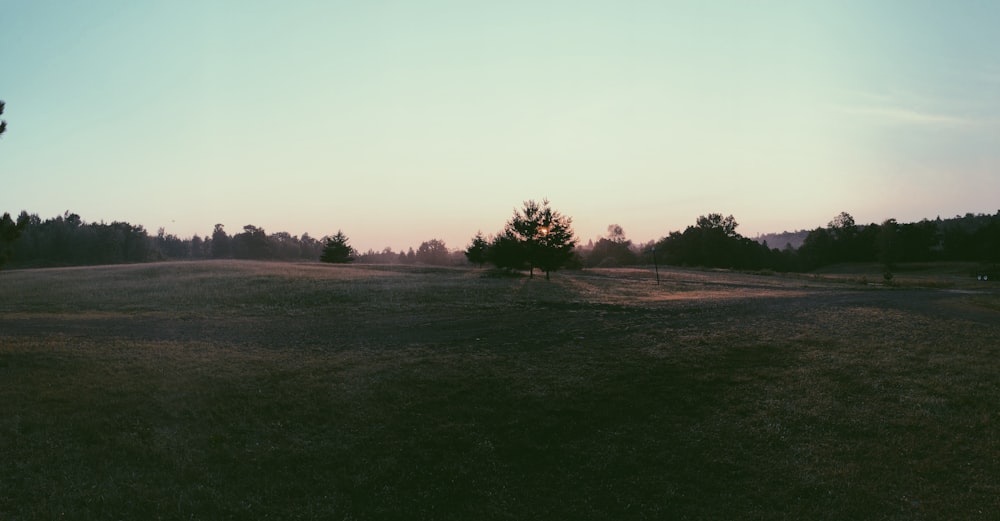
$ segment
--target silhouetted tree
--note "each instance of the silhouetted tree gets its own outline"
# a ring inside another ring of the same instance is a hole
[[[887,273],[894,269],[895,264],[898,260],[899,251],[898,242],[899,225],[895,219],[891,218],[883,222],[880,226],[877,245],[879,262],[882,263]]]
[[[489,245],[488,241],[483,236],[481,231],[477,231],[477,233],[472,240],[471,244],[467,248],[464,253],[468,261],[481,267],[487,260],[487,256]]]
[[[720,214],[713,213],[698,218],[695,226],[690,226],[682,233],[673,231],[657,245],[657,252],[663,251],[663,261],[668,264],[723,268],[754,269],[765,267],[775,267],[774,254],[768,247],[750,239],[743,237],[735,231],[738,224],[733,216],[724,217]]]
[[[26,222],[19,219],[17,223],[11,218],[10,214],[5,212],[0,219],[0,268],[4,265],[12,254],[11,247],[20,236],[23,229],[25,228]]]
[[[322,251],[323,245],[320,241],[316,240],[307,233],[303,233],[299,240],[300,259],[314,259],[318,258]]]
[[[405,251],[398,254],[393,251],[391,247],[385,247],[380,252],[370,249],[364,253],[359,253],[356,257],[356,261],[365,263],[388,264],[398,264],[405,260]]]
[[[827,227],[829,231],[832,241],[829,261],[834,262],[847,262],[859,260],[856,244],[858,233],[858,229],[852,216],[846,212],[842,212],[829,222]]]
[[[503,260],[505,264],[517,264],[517,259],[528,266],[529,276],[533,278],[534,269],[538,268],[546,273],[546,279],[550,278],[550,273],[566,266],[573,258],[574,254],[573,250],[577,242],[571,227],[572,219],[552,209],[548,200],[543,200],[542,204],[531,200],[524,202],[523,209],[515,211],[513,216],[506,226],[504,232],[497,237],[494,246],[499,246],[505,257],[509,255],[520,255],[521,259],[512,258]],[[519,246],[514,248],[510,241]]]
[[[223,258],[231,256],[231,251],[230,238],[224,229],[224,224],[216,224],[211,237],[212,255],[213,258]]]
[[[717,232],[727,237],[737,237],[736,228],[739,226],[735,219],[732,215],[725,217],[717,213],[711,213],[706,216],[699,216],[696,221],[696,226],[704,230],[708,230]]]
[[[231,243],[233,256],[237,258],[246,259],[269,259],[274,258],[274,248],[264,229],[249,224],[244,226],[244,231],[232,237]]]
[[[432,240],[422,242],[419,246],[416,252],[416,260],[421,263],[433,265],[445,265],[449,263],[449,251],[444,242],[437,239],[430,239]]]
[[[621,226],[616,224],[608,225],[608,233],[607,237],[599,239],[586,256],[587,266],[598,266],[609,267],[631,265],[638,262],[638,255],[633,251],[631,241],[627,239]]]
[[[16,224],[20,236],[7,250],[9,263],[24,267],[58,266],[134,262],[143,262],[151,259],[151,241],[144,228],[123,222],[103,223],[86,223],[77,215],[67,211],[64,215],[43,221],[36,215],[21,211]]]
[[[195,234],[190,240],[190,254],[192,258],[201,258],[205,256],[205,242],[199,235]]]
[[[494,237],[487,251],[487,260],[496,267],[505,270],[518,270],[527,269],[528,266],[524,243],[511,233],[507,232],[502,232]]]
[[[340,230],[333,236],[325,238],[325,244],[319,261],[331,263],[348,263],[354,261],[354,249],[349,245],[347,236]]]
[[[176,259],[189,257],[189,253],[190,242],[182,240],[174,234],[166,234],[165,230],[162,226],[158,231],[157,235],[154,240],[157,251],[161,257]]]
[[[0,135],[1,135],[6,131],[7,125],[5,120],[0,120]],[[0,101],[0,115],[2,115],[4,111],[5,104],[1,99]]]

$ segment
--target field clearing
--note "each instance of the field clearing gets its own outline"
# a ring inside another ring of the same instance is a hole
[[[593,270],[555,273],[552,280],[503,277],[475,269],[209,261],[0,272],[0,519],[1000,519],[1000,289],[953,272],[897,274],[894,287],[870,285],[856,273],[795,276],[661,269],[661,285],[645,270]]]

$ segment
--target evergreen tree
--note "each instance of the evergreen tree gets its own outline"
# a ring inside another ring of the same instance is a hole
[[[481,231],[478,231],[472,242],[465,252],[465,256],[471,263],[476,264],[481,267],[487,260],[487,252],[489,244],[483,236]]]
[[[520,255],[504,261],[520,261],[526,265],[532,279],[535,267],[542,270],[548,280],[551,271],[555,271],[567,265],[573,257],[573,249],[578,242],[571,227],[572,219],[550,208],[548,200],[543,200],[542,205],[530,199],[524,203],[523,209],[516,211],[495,243],[503,249],[508,249],[511,255]],[[519,247],[513,248],[507,242],[514,241]]]
[[[231,254],[230,238],[224,229],[224,224],[216,224],[211,237],[212,253],[212,258],[220,258],[229,257]]]
[[[487,261],[491,263],[498,268],[506,270],[520,270],[528,267],[524,245],[517,237],[510,233],[506,232],[497,235],[490,244],[486,252]]]
[[[22,230],[27,226],[27,221],[20,219],[20,217],[16,223],[11,217],[9,213],[4,213],[0,219],[0,268],[5,263],[10,256],[12,244],[20,237]]]
[[[354,261],[354,250],[348,243],[348,238],[342,231],[338,230],[337,234],[331,237],[325,237],[325,244],[319,261],[331,263],[348,263]]]

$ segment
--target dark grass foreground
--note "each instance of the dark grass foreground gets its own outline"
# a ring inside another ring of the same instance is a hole
[[[818,280],[679,271],[667,273],[660,287],[642,272],[559,273],[552,281],[483,277],[479,271],[210,262],[0,273],[0,519],[999,519],[1000,508],[1000,298],[993,290],[965,292],[915,288],[877,288]]]

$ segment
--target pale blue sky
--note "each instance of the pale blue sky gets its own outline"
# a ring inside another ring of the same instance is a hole
[[[123,220],[183,236],[206,235],[219,222],[234,234],[246,224],[319,237],[343,229],[358,249],[405,248],[438,237],[454,248],[464,247],[475,232],[495,233],[523,200],[547,198],[573,220],[583,241],[604,234],[608,224],[619,223],[636,242],[659,238],[712,211],[735,215],[744,235],[822,226],[843,210],[861,223],[1000,210],[1000,1],[729,1],[490,1],[22,1],[0,0],[0,98],[7,102],[8,133],[0,139],[0,211],[29,210],[45,218],[70,210],[90,221]]]

